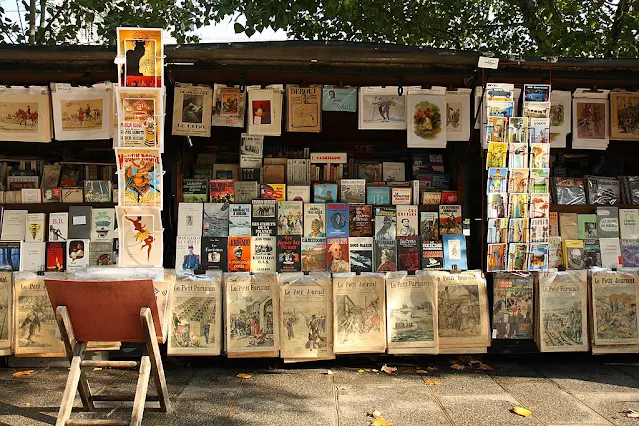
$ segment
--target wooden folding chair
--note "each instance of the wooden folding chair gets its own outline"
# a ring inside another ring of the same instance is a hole
[[[159,401],[161,411],[167,412],[171,407],[158,343],[163,341],[152,280],[116,281],[83,281],[45,280],[51,303],[55,308],[56,318],[71,366],[62,399],[56,425],[141,425],[146,401]],[[83,369],[96,368],[139,369],[139,375],[135,394],[93,395]],[[130,423],[117,420],[70,420],[76,392],[78,390],[84,408],[90,411],[95,409],[94,403],[100,401],[134,401]],[[140,361],[93,361],[84,359],[88,342],[112,341],[145,343],[145,351]],[[158,395],[147,398],[147,391],[151,374],[154,380]]]

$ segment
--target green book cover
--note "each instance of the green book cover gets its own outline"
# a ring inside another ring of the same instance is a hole
[[[582,240],[591,239],[597,239],[597,218],[595,214],[578,214],[578,239]]]

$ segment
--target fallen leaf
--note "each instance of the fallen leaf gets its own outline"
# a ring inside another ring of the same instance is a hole
[[[380,371],[376,369],[372,369],[371,371],[375,373],[378,373]]]
[[[531,416],[532,414],[533,413],[529,410],[525,408],[517,406],[515,406],[510,410],[514,413],[520,416],[527,417]]]
[[[332,370],[330,369],[328,369],[327,372],[321,374],[329,375],[333,375],[334,374]]]
[[[367,371],[363,369],[359,369],[358,372],[359,373],[364,373]]]
[[[396,367],[390,367],[385,364],[384,364],[380,371],[382,371],[390,375],[398,371]]]
[[[626,414],[628,418],[639,418],[639,412],[632,410],[628,411],[627,410]]]
[[[29,403],[24,404],[28,407],[29,407],[32,405]]]
[[[95,371],[100,371],[103,369],[99,367],[96,367],[92,370]]]
[[[425,383],[430,386],[435,385],[439,385],[442,383],[438,381],[435,381],[428,379]]]
[[[460,364],[454,363],[455,364],[451,364],[451,368],[455,369],[456,370],[465,370],[465,366],[464,366]]]
[[[238,373],[236,377],[244,379],[251,379],[253,376],[249,374],[243,373]]]
[[[13,373],[12,376],[17,378],[30,375],[32,374],[34,370],[24,370],[26,371],[21,371]]]
[[[382,416],[380,411],[376,410],[374,410],[366,414],[368,417],[372,417],[373,418],[369,420],[369,426],[393,426],[393,423],[387,420]]]
[[[494,369],[493,367],[482,362],[480,362],[478,369],[486,371],[493,371]]]
[[[367,413],[367,416],[375,418],[381,416],[381,412],[377,410],[372,410]]]
[[[427,374],[428,372],[427,370],[419,369],[418,368],[415,372],[418,374]]]

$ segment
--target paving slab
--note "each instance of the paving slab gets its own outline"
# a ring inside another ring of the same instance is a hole
[[[506,395],[504,389],[488,375],[482,372],[450,371],[443,371],[439,370],[428,377],[423,377],[426,379],[431,378],[440,382],[440,385],[431,386],[432,391],[437,395],[441,396],[446,395]]]
[[[537,367],[538,371],[545,376],[554,381],[559,385],[570,392],[627,392],[631,393],[639,391],[639,379],[632,376],[612,366],[599,363],[577,363],[569,365],[559,364],[544,364]]]
[[[439,425],[451,425],[442,409],[441,409],[425,386],[400,386],[390,389],[385,386],[366,385],[361,387],[345,386],[337,390],[340,426],[357,426],[366,424],[367,420],[366,413],[375,410],[380,411],[385,419],[397,425],[418,425],[422,426]]]
[[[334,372],[333,378],[334,382],[337,386],[345,385],[364,386],[370,385],[375,386],[388,386],[407,385],[411,384],[415,385],[419,385],[423,383],[421,375],[416,373],[404,373],[401,368],[399,373],[390,375],[381,371],[377,373],[371,372],[358,373],[359,369],[351,368],[336,368],[331,370]]]
[[[634,394],[622,392],[623,393],[576,393],[574,396],[597,412],[611,423],[615,425],[624,426],[637,426],[638,420],[634,418],[627,418],[626,411],[633,410],[639,412],[639,393]]]
[[[524,407],[532,411],[537,419],[547,424],[584,425],[609,425],[609,422],[603,417],[576,398],[557,387],[554,383],[549,382],[530,381],[526,382],[508,382],[504,385],[507,391]]]
[[[505,395],[488,397],[482,395],[476,396],[465,395],[463,396],[442,396],[441,400],[456,426],[499,426],[522,425],[541,425],[542,423],[533,416],[529,417],[522,417],[514,414],[509,411],[513,406],[517,404],[513,398],[506,394]]]

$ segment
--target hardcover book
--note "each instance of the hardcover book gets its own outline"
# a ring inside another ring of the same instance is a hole
[[[419,207],[411,205],[398,205],[396,209],[396,216],[397,220],[396,224],[397,228],[396,235],[399,237],[418,236],[419,227],[418,208]]]
[[[228,250],[227,254],[228,260],[228,265],[227,272],[250,272],[251,250],[251,236],[239,236],[237,237],[228,237]]]
[[[240,236],[251,237],[251,204],[229,204],[229,230],[228,235],[232,237],[235,236]]]
[[[217,270],[226,271],[227,267],[227,261],[228,241],[226,237],[206,237],[206,236],[201,239],[201,256],[200,258],[202,266],[205,270]]]
[[[200,202],[204,203],[208,202],[208,198],[209,194],[208,185],[209,181],[205,179],[183,179],[182,186],[182,201],[189,203],[195,203]]]
[[[202,225],[203,219],[203,203],[179,203],[178,210],[178,221],[177,236],[186,236],[201,237],[203,229]]]
[[[229,208],[230,204],[226,203],[203,203],[202,237],[227,237],[229,234]]]
[[[373,221],[372,214],[373,210],[371,205],[349,205],[349,235],[352,237],[373,237]]]
[[[239,181],[235,182],[234,195],[234,201],[238,203],[250,203],[254,199],[259,198],[259,187],[258,182],[254,181]]]
[[[419,238],[416,236],[400,236],[397,238],[398,256],[398,270],[402,271],[406,271],[413,275],[420,267],[420,255]]]
[[[337,202],[337,184],[314,184],[313,189],[313,199],[314,203],[333,203]]]
[[[619,238],[619,232],[618,207],[597,207],[597,236],[600,238]]]
[[[363,179],[342,179],[340,182],[340,189],[341,191],[340,196],[341,202],[345,203],[358,204],[366,204],[366,181]]]
[[[375,224],[374,228],[375,232],[375,239],[378,240],[384,239],[385,240],[395,240],[396,236],[397,222],[396,211],[396,207],[375,207],[375,213],[374,218]]]
[[[281,273],[294,272],[301,272],[302,268],[301,263],[301,236],[297,235],[278,235],[276,243],[277,271]]]
[[[75,239],[71,238],[67,241],[66,264],[67,272],[72,271],[89,266],[89,255],[90,243],[89,239]]]
[[[374,241],[374,270],[381,273],[397,271],[397,241],[394,239],[376,239]]]
[[[559,177],[555,177],[554,182],[555,198],[557,203],[563,205],[569,205],[586,204],[586,199],[583,181],[583,179],[579,178]]]
[[[331,238],[344,237],[349,237],[349,205],[344,203],[329,203],[326,205],[327,227],[327,237]]]
[[[234,185],[234,181],[229,179],[214,179],[209,181],[209,198],[210,202],[215,203],[230,203],[234,202],[234,192],[235,194]]]
[[[391,205],[391,188],[386,186],[369,186],[366,188],[367,198],[367,204],[372,205]]]
[[[51,272],[64,272],[66,269],[66,242],[60,241],[51,241],[46,243],[46,271]]]
[[[84,206],[69,206],[69,224],[68,235],[69,239],[90,239],[91,235],[91,227],[92,207]]]
[[[28,212],[27,210],[4,210],[2,217],[2,225],[1,240],[6,241],[21,241],[25,239],[26,223]]]
[[[251,272],[255,273],[264,272],[276,272],[277,268],[276,243],[276,237],[270,236],[251,237]]]
[[[421,268],[424,270],[439,270],[443,269],[444,263],[443,244],[439,241],[432,241],[422,240],[422,251]]]
[[[46,218],[46,213],[30,213],[26,215],[25,242],[45,242]]]
[[[349,244],[350,271],[356,273],[373,272],[373,250],[374,241],[372,237],[349,237]]]
[[[350,272],[349,251],[349,239],[346,237],[341,237],[339,238],[327,238],[326,242],[327,250],[326,254],[327,256],[327,268],[329,272],[338,273]]]
[[[19,271],[40,272],[44,271],[46,262],[45,258],[46,250],[46,246],[44,242],[22,242],[20,249],[21,253]]]
[[[439,231],[440,235],[451,234],[463,234],[462,223],[462,210],[461,205],[439,205]]]
[[[252,202],[252,207],[251,212],[252,216],[251,227],[251,236],[273,236],[277,235],[277,219],[276,212],[277,200],[271,199],[254,199]]]
[[[300,201],[279,201],[277,206],[278,218],[278,235],[302,235],[303,231],[303,203]]]
[[[319,271],[327,271],[327,263],[326,238],[302,238],[301,243],[301,257],[302,271],[306,272]]]

